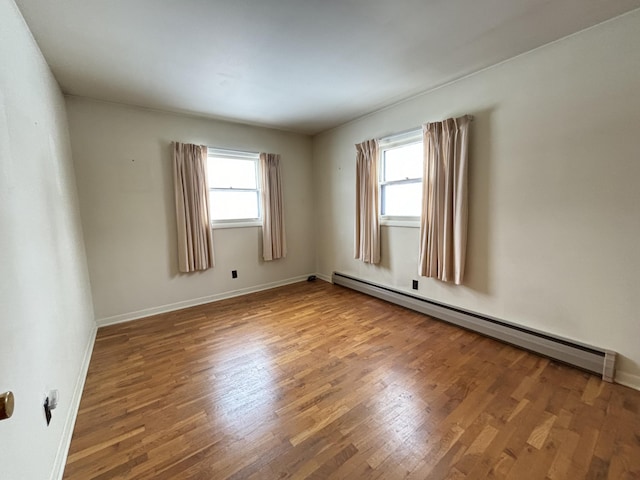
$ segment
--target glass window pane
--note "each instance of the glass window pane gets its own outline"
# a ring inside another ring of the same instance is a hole
[[[382,186],[382,215],[391,216],[420,216],[421,210],[422,182],[411,183]]]
[[[258,201],[258,192],[220,191],[210,191],[210,204],[212,220],[252,219],[259,218]]]
[[[256,161],[251,160],[233,159],[221,157],[208,157],[208,182],[210,188],[232,188],[253,189],[257,189],[256,178]]]
[[[422,178],[423,152],[423,142],[419,142],[388,149],[384,151],[384,164],[383,181],[388,181],[401,180],[413,178]]]

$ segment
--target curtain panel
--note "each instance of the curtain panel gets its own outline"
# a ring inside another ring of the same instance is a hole
[[[261,180],[262,212],[263,256],[265,261],[270,261],[286,257],[287,251],[284,216],[283,194],[279,154],[260,153],[260,176]]]
[[[419,275],[427,277],[431,277],[458,285],[463,283],[466,256],[468,201],[467,183],[469,126],[471,119],[470,115],[423,125],[424,147],[424,160],[422,210],[420,226]]]
[[[378,142],[374,139],[356,145],[356,202],[355,235],[355,258],[367,263],[376,264],[380,263],[380,240],[378,188]]]
[[[214,254],[209,205],[209,192],[207,184],[207,146],[202,146],[173,142],[174,189],[175,193],[178,248],[178,264],[180,272],[190,272],[212,268],[214,264]]]

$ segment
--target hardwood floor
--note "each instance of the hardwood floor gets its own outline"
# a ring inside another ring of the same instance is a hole
[[[99,329],[65,472],[66,479],[261,479],[300,478],[370,479],[508,478],[521,479],[640,478],[640,392],[603,382],[597,377],[347,289],[319,281],[299,284]]]

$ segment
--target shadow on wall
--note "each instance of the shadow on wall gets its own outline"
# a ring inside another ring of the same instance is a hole
[[[473,112],[474,118],[470,131],[470,144],[468,180],[469,197],[467,254],[465,271],[464,286],[475,291],[485,294],[491,294],[492,290],[491,263],[492,265],[491,234],[494,230],[494,219],[492,214],[491,207],[494,203],[492,184],[493,176],[493,166],[491,122],[491,118],[494,108]]]
[[[264,259],[263,252],[263,247],[262,228],[258,228],[254,229],[257,234],[257,241],[258,249],[256,253],[257,255],[257,263],[260,267],[266,263]]]
[[[171,142],[160,141],[160,150],[161,154],[157,160],[161,162],[162,182],[164,194],[160,200],[164,204],[167,247],[167,255],[166,259],[168,263],[167,270],[172,278],[181,275],[178,268],[176,215],[175,206],[172,151]]]

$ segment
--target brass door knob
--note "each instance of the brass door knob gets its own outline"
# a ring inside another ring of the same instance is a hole
[[[0,420],[8,419],[12,416],[14,409],[14,397],[13,393],[9,391],[4,393],[0,395]]]

